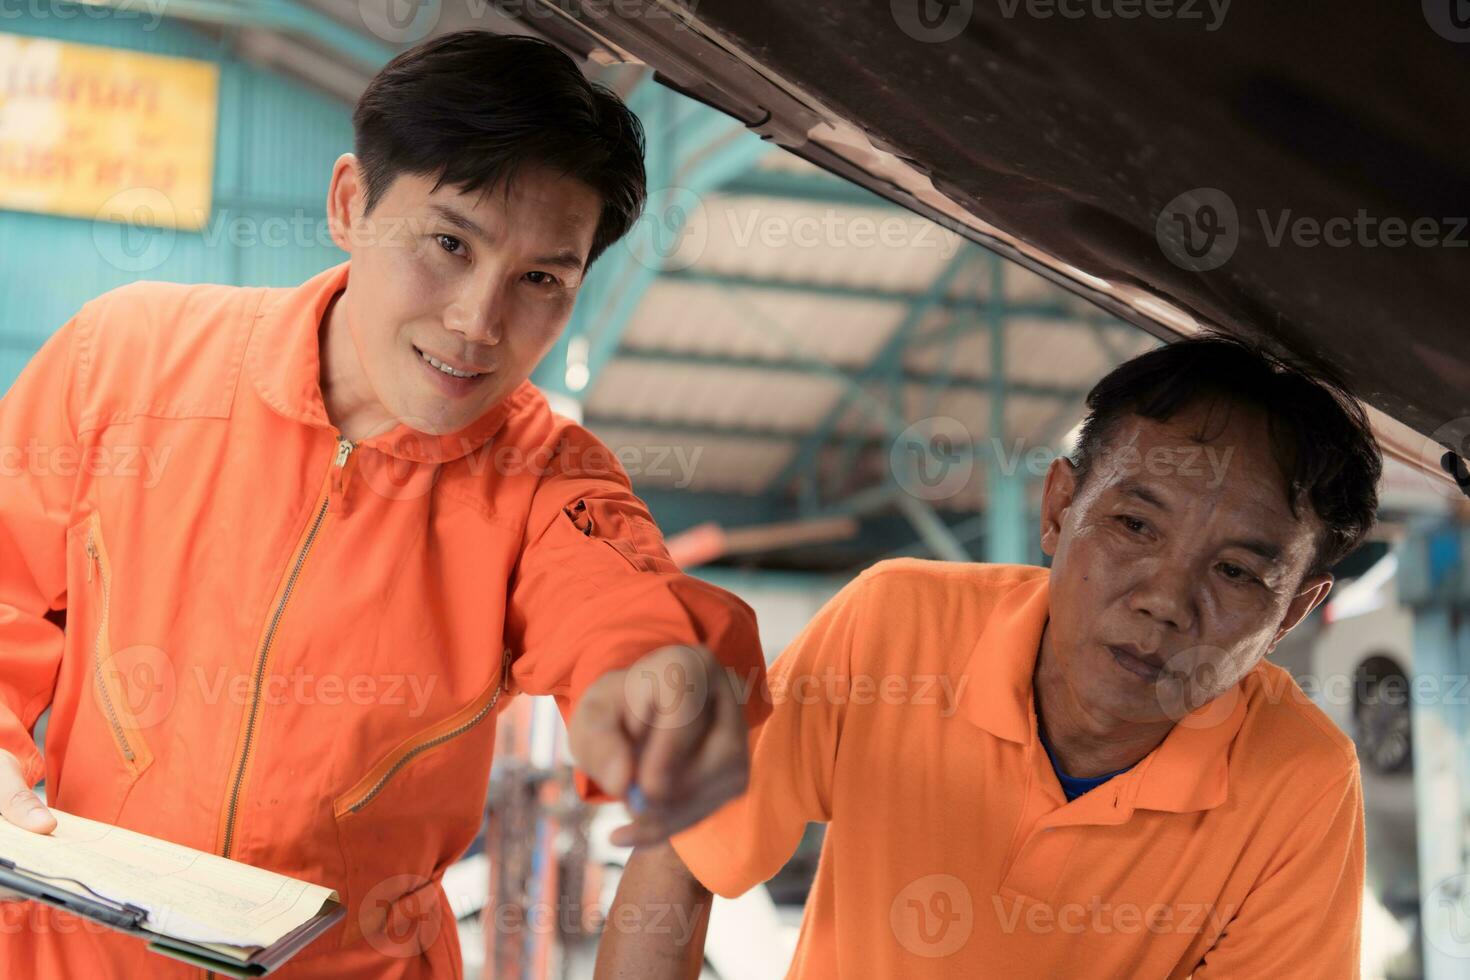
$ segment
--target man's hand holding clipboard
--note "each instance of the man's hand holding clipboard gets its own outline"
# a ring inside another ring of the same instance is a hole
[[[0,816],[21,828],[48,835],[57,826],[56,820],[39,796],[26,784],[20,762],[13,754],[5,750],[0,750]],[[0,887],[0,900],[21,900],[24,896]]]

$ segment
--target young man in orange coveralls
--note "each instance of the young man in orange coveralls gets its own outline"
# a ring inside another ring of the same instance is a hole
[[[392,60],[371,83],[354,111],[355,151],[335,161],[327,203],[332,235],[351,259],[291,289],[135,283],[87,303],[37,354],[0,404],[0,443],[9,458],[0,495],[0,813],[23,828],[49,834],[56,820],[31,789],[44,777],[55,807],[332,887],[346,900],[347,918],[278,971],[281,978],[450,978],[462,975],[453,917],[439,880],[480,828],[498,712],[515,693],[554,695],[568,720],[582,795],[600,801],[638,790],[647,804],[615,840],[652,843],[708,814],[745,788],[747,728],[770,709],[760,696],[738,705],[724,668],[764,681],[753,612],[733,596],[680,573],[613,454],[582,427],[554,414],[527,377],[563,331],[590,263],[631,228],[646,197],[641,126],[614,94],[585,80],[569,57],[534,39],[465,32],[434,39]],[[0,904],[0,976],[32,980],[201,977],[205,971],[147,952],[143,943],[28,901]],[[699,695],[668,724],[642,676],[674,679]],[[29,732],[50,705],[44,759]],[[66,460],[134,460],[133,466],[64,465]],[[401,942],[406,917],[416,921],[420,942]]]

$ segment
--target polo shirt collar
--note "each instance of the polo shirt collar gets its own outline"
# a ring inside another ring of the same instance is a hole
[[[967,716],[972,723],[998,737],[1041,751],[1033,702],[1033,675],[1049,608],[1049,574],[1016,584],[998,600],[966,664]],[[1247,701],[1242,682],[1180,720],[1161,743],[1130,770],[1117,777],[1123,802],[1133,808],[1183,812],[1214,808],[1227,800],[1229,749],[1247,714]]]
[[[247,353],[247,369],[258,395],[278,414],[313,427],[335,429],[328,417],[320,387],[320,331],[327,306],[347,287],[350,261],[325,270],[295,288],[271,292],[258,311]],[[439,435],[426,434],[401,423],[394,428],[357,443],[403,459],[421,462],[442,462],[470,454],[490,440],[503,426],[513,407],[535,393],[528,381],[472,422],[456,432]]]

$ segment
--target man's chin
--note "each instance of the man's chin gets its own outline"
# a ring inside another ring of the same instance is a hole
[[[443,411],[444,406],[421,401],[414,406],[393,413],[398,423],[424,436],[440,436],[452,434],[468,426],[485,412],[472,413],[459,410],[448,413]]]

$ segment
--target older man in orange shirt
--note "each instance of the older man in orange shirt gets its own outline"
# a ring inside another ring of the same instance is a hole
[[[820,612],[772,668],[775,711],[752,735],[752,781],[747,793],[665,845],[638,850],[627,868],[600,952],[599,979],[697,976],[711,891],[734,897],[779,871],[810,821],[829,824],[789,978],[879,978],[1335,980],[1357,976],[1365,852],[1360,776],[1353,744],[1266,655],[1328,594],[1331,568],[1372,529],[1381,460],[1360,406],[1341,391],[1233,341],[1208,337],[1167,346],[1124,363],[1094,388],[1077,458],[1054,461],[1044,483],[1041,544],[1053,567],[887,561],[860,575]],[[685,931],[617,927],[654,921],[637,907],[671,900],[686,905]]]

